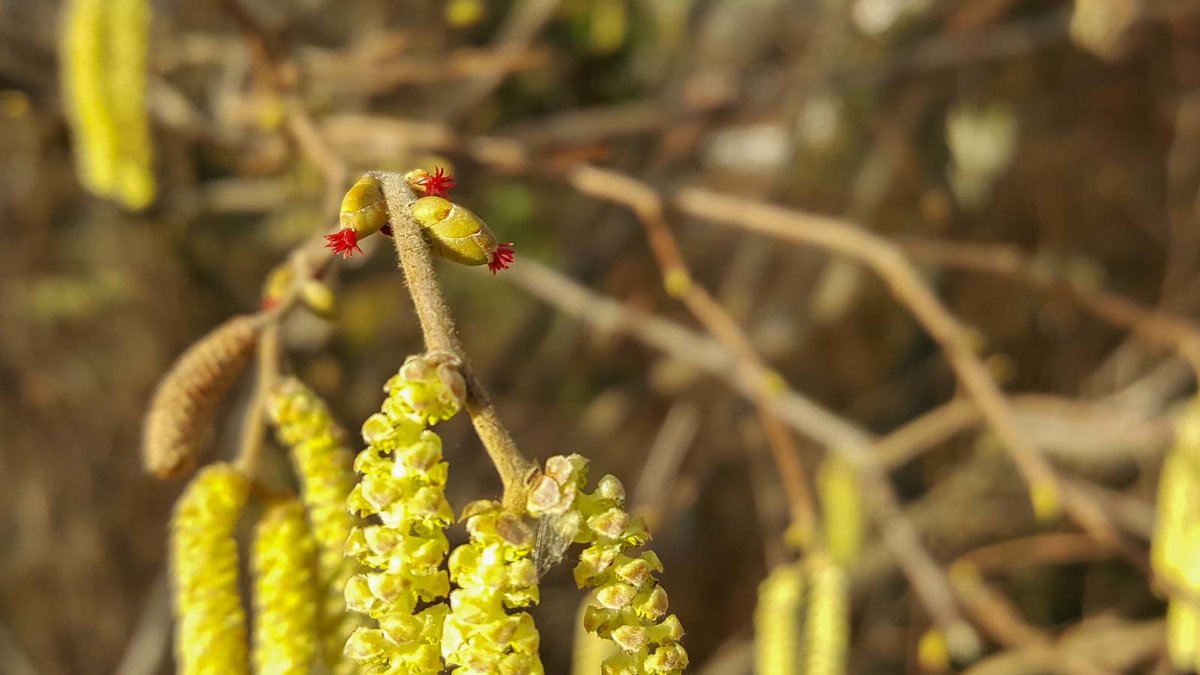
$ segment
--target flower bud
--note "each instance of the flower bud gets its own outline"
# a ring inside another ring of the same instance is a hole
[[[492,272],[507,268],[513,257],[512,243],[499,243],[484,221],[468,209],[438,196],[427,196],[419,199],[412,205],[412,215],[421,227],[433,254],[461,264],[476,266],[486,264]]]

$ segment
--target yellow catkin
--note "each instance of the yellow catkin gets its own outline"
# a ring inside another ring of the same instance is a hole
[[[66,7],[62,48],[64,96],[69,118],[74,131],[77,165],[81,181],[88,190],[100,196],[111,195],[116,184],[116,132],[105,87],[105,51],[104,0],[71,0]]]
[[[804,675],[841,675],[846,672],[846,662],[849,637],[849,591],[848,578],[845,570],[826,556],[817,554],[810,557],[804,563],[807,572],[808,584],[807,609],[804,631]]]
[[[334,420],[327,407],[308,387],[295,378],[286,378],[273,388],[267,404],[268,415],[277,428],[280,441],[289,449],[292,464],[300,482],[302,498],[307,510],[312,532],[318,546],[317,584],[324,592],[320,623],[326,662],[337,673],[353,672],[356,665],[342,654],[347,638],[361,622],[358,614],[347,614],[344,597],[345,582],[359,569],[354,560],[345,557],[345,542],[358,520],[346,509],[346,501],[354,485],[353,457],[345,433]]]
[[[106,85],[107,99],[112,116],[117,143],[115,161],[115,182],[112,195],[128,209],[139,210],[149,206],[155,195],[150,134],[146,103],[147,73],[147,56],[149,40],[150,10],[147,0],[105,0],[105,31],[108,57]]]
[[[799,675],[801,663],[801,643],[802,603],[804,598],[805,572],[797,563],[776,567],[760,585],[754,617],[755,635],[754,647],[755,659],[755,672],[774,675]]]
[[[1200,403],[1192,403],[1177,422],[1174,446],[1164,461],[1158,489],[1156,522],[1151,544],[1151,563],[1157,577],[1190,594],[1200,593]],[[1167,619],[1168,651],[1174,665],[1181,670],[1200,668],[1200,608],[1188,597],[1181,595],[1170,598]]]
[[[145,102],[148,38],[150,12],[147,0],[71,0],[64,18],[62,54],[64,98],[74,135],[80,181],[95,195],[114,199],[133,210],[145,208],[153,200],[155,192],[149,125]]]
[[[238,554],[235,533],[238,518],[248,496],[248,482],[232,465],[221,463],[208,466],[197,474],[178,501],[170,527],[171,570],[174,592],[176,669],[181,675],[235,675],[248,672],[246,621],[238,586]]]
[[[450,593],[451,613],[445,618],[441,646],[443,658],[458,673],[502,673],[506,675],[542,675],[544,671],[538,652],[540,637],[531,615],[522,611],[509,612],[535,604],[539,601],[538,574],[533,558],[534,532],[517,516],[503,512],[500,503],[488,500],[480,500],[467,505],[463,512],[470,540],[456,548],[449,556],[448,565],[451,578],[459,587]]]
[[[316,567],[316,545],[309,527],[303,505],[298,500],[288,500],[269,506],[260,520],[256,529],[253,552],[255,614],[252,658],[256,673],[263,675],[307,675],[312,669],[318,653],[318,603],[322,589],[315,583]]]
[[[455,518],[444,494],[449,465],[443,460],[440,437],[425,427],[456,415],[467,391],[454,357],[429,355],[409,357],[398,373],[384,385],[388,396],[380,410],[364,422],[361,435],[368,446],[355,458],[355,469],[362,475],[346,502],[351,511],[371,520],[372,524],[356,527],[347,542],[347,554],[355,557],[368,571],[353,576],[346,585],[346,606],[375,620],[379,627],[360,627],[353,632],[345,645],[345,653],[369,672],[404,673],[438,673],[443,667],[441,648],[443,628],[448,612],[449,577],[443,566],[450,547],[444,530]]]
[[[1200,634],[1200,614],[1191,604],[1181,600],[1172,600],[1168,606],[1166,622],[1167,626],[1168,653],[1173,664],[1181,672],[1193,669],[1197,658],[1200,654],[1200,646],[1197,639]]]
[[[835,562],[843,566],[852,565],[858,559],[865,526],[865,521],[857,475],[853,466],[831,454],[822,464],[818,473],[818,491],[821,499],[825,541],[827,549]]]
[[[680,675],[688,666],[688,655],[681,642],[685,631],[676,615],[668,613],[668,596],[654,575],[662,572],[662,562],[651,550],[640,550],[650,541],[643,518],[630,515],[625,509],[625,490],[620,481],[612,475],[603,475],[592,492],[583,492],[587,481],[588,461],[579,455],[549,457],[542,473],[532,481],[526,507],[531,516],[554,521],[553,531],[564,541],[587,544],[574,570],[577,586],[594,588],[595,604],[585,607],[583,621],[585,629],[616,644],[621,652],[604,660],[601,672],[614,675]]]

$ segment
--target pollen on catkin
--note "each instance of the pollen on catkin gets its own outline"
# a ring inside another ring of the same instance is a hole
[[[177,671],[184,675],[235,675],[248,672],[246,622],[238,585],[238,554],[235,533],[238,518],[248,496],[248,481],[232,465],[220,463],[207,466],[197,474],[178,500],[170,527],[170,566],[174,592],[174,609],[176,621],[175,646]]]
[[[755,636],[754,640],[755,672],[774,675],[799,675],[802,655],[801,632],[805,586],[805,570],[797,563],[777,566],[759,586],[758,599],[754,614]]]
[[[263,675],[306,675],[311,672],[319,651],[318,620],[318,605],[322,589],[315,583],[317,546],[310,530],[303,505],[294,498],[268,506],[257,525],[253,549],[254,630],[252,659],[256,673]]]
[[[1200,593],[1200,479],[1200,401],[1192,402],[1177,422],[1174,446],[1164,461],[1159,482],[1155,528],[1151,543],[1151,562],[1155,575],[1192,595]],[[1191,598],[1180,595],[1169,599],[1167,618],[1167,638],[1169,655],[1176,668],[1183,671],[1200,668],[1200,608]]]
[[[610,475],[600,478],[593,493],[583,492],[587,477],[587,460],[579,455],[553,457],[547,460],[543,473],[532,483],[527,505],[529,513],[535,517],[556,519],[555,531],[567,540],[587,544],[574,571],[577,586],[594,588],[596,604],[585,609],[584,624],[587,630],[616,643],[622,652],[605,660],[601,667],[605,674],[634,675],[674,675],[683,671],[688,663],[687,653],[680,643],[684,631],[676,615],[667,615],[668,597],[653,575],[662,571],[661,560],[651,551],[633,552],[648,543],[649,535],[641,518],[630,516],[625,510],[625,490],[618,479]]]
[[[273,388],[267,402],[267,414],[276,427],[279,441],[289,449],[292,465],[299,479],[302,498],[317,547],[316,583],[323,593],[320,614],[320,627],[326,664],[336,672],[348,671],[355,665],[342,655],[346,639],[361,622],[359,615],[347,614],[344,596],[345,583],[358,569],[356,562],[345,555],[345,544],[357,520],[346,508],[346,501],[354,485],[353,457],[344,431],[334,420],[327,407],[308,387],[295,378],[284,378]]]
[[[503,512],[498,501],[482,500],[467,505],[463,510],[470,541],[454,549],[449,558],[450,579],[459,587],[450,593],[451,612],[445,623],[442,639],[442,654],[447,664],[456,668],[453,672],[464,675],[540,675],[544,672],[538,652],[540,638],[531,616],[525,612],[507,613],[509,609],[523,608],[539,601],[538,574],[531,556],[534,543],[534,533],[519,517]]]
[[[441,649],[442,629],[450,608],[444,600],[449,592],[449,579],[442,567],[450,546],[443,530],[455,519],[444,493],[449,467],[442,459],[441,439],[426,426],[456,415],[467,391],[454,357],[439,355],[411,356],[384,388],[388,395],[381,410],[363,423],[362,436],[368,447],[359,454],[353,465],[361,477],[346,501],[351,511],[375,522],[354,529],[347,542],[347,552],[370,570],[352,577],[345,588],[347,607],[375,619],[379,627],[356,629],[345,645],[345,653],[371,672],[404,673],[437,673],[442,669]]]

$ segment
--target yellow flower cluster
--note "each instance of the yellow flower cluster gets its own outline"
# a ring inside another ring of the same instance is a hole
[[[453,521],[453,511],[443,495],[449,467],[442,459],[441,439],[425,427],[456,415],[465,396],[465,385],[452,356],[427,355],[408,358],[398,373],[384,385],[388,395],[380,412],[366,419],[361,432],[368,447],[357,456],[354,467],[362,476],[347,500],[351,511],[379,522],[354,529],[347,543],[347,552],[372,571],[354,576],[345,588],[347,606],[378,621],[378,628],[358,628],[346,643],[345,653],[374,673],[438,673],[442,667],[440,644],[443,624],[450,608],[442,600],[449,593],[449,580],[442,564],[450,547],[443,530]],[[418,612],[419,603],[433,603]]]
[[[1168,651],[1175,666],[1182,671],[1200,668],[1200,606],[1191,598],[1200,593],[1200,401],[1196,401],[1181,417],[1176,427],[1175,445],[1163,463],[1158,492],[1156,525],[1151,544],[1151,564],[1158,578],[1191,595],[1187,597],[1181,595],[1170,598],[1167,616]]]
[[[311,672],[318,652],[318,602],[321,588],[315,584],[316,544],[310,531],[303,505],[295,499],[288,499],[268,507],[257,526],[253,550],[255,619],[254,630],[253,661],[256,673],[263,675],[306,675]]]
[[[447,664],[458,667],[454,672],[464,674],[541,675],[544,671],[538,655],[539,636],[532,617],[526,612],[510,614],[505,610],[537,604],[539,598],[537,570],[530,556],[534,543],[533,531],[517,516],[503,512],[499,503],[481,499],[465,507],[463,514],[469,535],[469,542],[455,549],[448,560],[451,578],[459,586],[450,595],[451,613],[446,619],[442,640],[442,652]]]
[[[235,533],[238,518],[248,496],[248,482],[231,464],[219,463],[204,468],[195,477],[179,499],[170,525],[171,577],[174,581],[174,608],[176,616],[176,662],[178,672],[184,675],[235,675],[248,672],[246,622],[238,587],[238,555]]]
[[[688,666],[688,655],[680,643],[684,631],[676,615],[667,615],[668,597],[653,575],[662,571],[662,563],[651,550],[632,556],[629,551],[647,544],[649,537],[642,519],[630,516],[624,509],[625,491],[619,480],[609,474],[601,478],[592,493],[583,492],[587,477],[587,460],[579,455],[551,457],[531,488],[527,507],[531,515],[556,520],[554,528],[565,540],[587,544],[573,573],[579,587],[594,587],[597,605],[585,609],[584,624],[587,630],[615,642],[623,652],[605,660],[602,666],[603,673],[615,675],[676,675]]]
[[[148,39],[150,12],[147,0],[73,0],[68,6],[64,23],[63,66],[64,97],[76,140],[80,178],[87,189],[100,196],[114,198],[129,209],[143,209],[153,201],[155,192],[149,126],[145,104]]]
[[[345,610],[344,591],[346,581],[358,570],[354,560],[345,557],[345,544],[357,520],[346,510],[346,501],[354,485],[353,458],[343,430],[337,425],[325,404],[307,387],[296,378],[285,378],[274,387],[267,403],[268,415],[277,427],[279,440],[290,449],[292,463],[300,482],[302,497],[307,510],[313,536],[318,544],[317,585],[325,593],[320,616],[326,663],[337,672],[350,672],[355,664],[343,657],[343,647],[351,632],[361,623],[356,615],[348,615]]]

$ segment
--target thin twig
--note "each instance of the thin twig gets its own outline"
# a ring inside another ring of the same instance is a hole
[[[598,196],[630,208],[644,225],[649,243],[660,268],[667,292],[678,298],[705,328],[734,355],[743,374],[755,385],[752,399],[790,505],[792,519],[808,541],[818,534],[816,508],[798,450],[791,436],[765,401],[787,386],[779,374],[768,368],[738,324],[707,290],[693,281],[678,245],[664,218],[664,204],[658,193],[641,182],[588,166],[581,166],[570,172],[566,180],[582,192]]]

